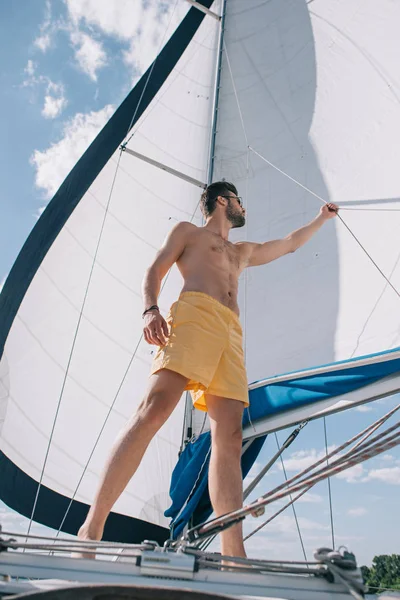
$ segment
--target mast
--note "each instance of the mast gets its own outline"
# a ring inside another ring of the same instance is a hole
[[[226,0],[223,0],[222,7],[222,13],[220,21],[220,32],[217,56],[217,64],[216,73],[214,94],[213,115],[209,154],[209,164],[207,178],[207,186],[212,182],[214,167],[214,160],[215,144],[217,128],[218,110],[222,60],[226,7]],[[190,395],[186,391],[185,408],[185,413],[184,418],[181,451],[183,450],[187,442],[191,439],[193,432],[193,409]]]

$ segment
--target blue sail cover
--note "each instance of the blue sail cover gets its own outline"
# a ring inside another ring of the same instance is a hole
[[[337,363],[337,370],[321,373],[268,384],[249,390],[251,422],[255,424],[261,420],[280,413],[290,412],[303,406],[316,405],[327,399],[336,397],[370,385],[388,376],[399,373],[400,369],[400,358],[359,366],[350,367],[351,363],[360,362],[359,358]],[[210,432],[205,432],[193,443],[189,443],[181,454],[172,476],[170,492],[172,504],[164,515],[172,519],[170,527],[174,538],[178,537],[191,518],[194,526],[208,519],[212,512],[207,484],[210,449]],[[267,436],[263,435],[254,440],[242,457],[242,472],[244,479],[257,458]],[[365,358],[378,358],[384,355],[398,354],[399,348],[389,352],[375,354]],[[248,412],[244,411],[243,428],[249,424]]]
[[[377,382],[389,376],[400,373],[399,347],[386,352],[372,354],[360,359],[360,357],[335,363],[336,369],[308,376],[298,377],[275,383],[268,382],[268,384],[250,390],[251,416],[253,422],[266,417],[312,404],[349,393]],[[368,359],[378,359],[382,357],[392,355],[397,356],[381,362],[373,362],[352,367],[350,365]],[[324,365],[320,369],[329,368],[331,365]],[[369,398],[368,391],[365,400]]]
[[[172,500],[172,505],[165,513],[165,517],[171,517],[171,534],[174,539],[178,538],[191,518],[193,522],[193,526],[205,521],[210,517],[212,510],[208,489],[208,475],[211,439],[211,435],[209,431],[200,435],[193,443],[189,443],[181,454],[172,476],[171,481],[170,495]],[[245,478],[257,458],[267,436],[261,436],[253,441],[242,456],[241,462],[243,478]],[[247,412],[244,412],[243,425],[247,425],[249,421]]]

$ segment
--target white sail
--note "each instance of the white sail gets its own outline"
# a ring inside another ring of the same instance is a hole
[[[247,239],[258,242],[282,237],[311,220],[317,214],[322,202],[275,170],[246,146],[251,146],[263,157],[327,201],[336,202],[343,208],[340,215],[395,288],[400,289],[399,245],[400,207],[400,186],[397,174],[397,149],[400,132],[400,112],[398,108],[399,75],[396,57],[400,50],[397,26],[400,16],[400,4],[389,1],[337,2],[244,2],[233,0],[227,4],[226,24],[214,178],[224,177],[237,183],[240,193],[245,195],[248,222]],[[302,249],[271,264],[249,270],[242,282],[241,295],[242,314],[245,321],[248,377],[250,382],[281,374],[388,350],[400,346],[400,298],[342,223],[336,219],[326,224]],[[235,231],[236,240],[243,235],[243,231]]]
[[[331,366],[355,357],[384,353],[400,345],[398,238],[400,207],[396,152],[400,131],[398,103],[399,5],[389,0],[344,1],[296,0],[229,0],[226,5],[213,178],[232,180],[245,198],[248,224],[231,238],[261,242],[280,237],[312,220],[322,202],[269,165],[275,166],[327,201],[337,202],[344,210],[339,213],[358,240],[359,244],[338,218],[328,223],[302,249],[272,264],[248,270],[241,278],[239,296],[245,339],[249,383],[323,365]],[[2,293],[7,339],[1,363],[3,421],[0,448],[11,497],[14,470],[29,477],[29,486],[42,480],[42,488],[90,504],[107,454],[116,434],[139,403],[145,389],[152,351],[142,340],[140,283],[144,272],[168,231],[180,219],[201,223],[198,205],[202,184],[208,180],[220,21],[191,7],[176,40],[197,20],[202,23],[180,58],[172,52],[160,58],[142,94],[149,96],[165,60],[171,60],[171,73],[135,125],[124,152],[117,150],[90,185],[33,274],[20,268],[34,241],[40,241],[44,224],[58,222],[63,212],[55,198],[38,223]],[[168,505],[168,488],[182,434],[183,402],[153,442],[132,482],[115,506],[116,512],[160,525],[168,524],[162,513]],[[175,299],[182,281],[175,269],[168,277],[159,300],[164,312]],[[77,179],[87,177],[80,162],[59,192],[73,196]],[[33,278],[14,318],[10,305],[23,284],[22,272]],[[398,379],[381,377],[374,395],[395,391]],[[114,129],[108,126],[95,142],[109,144]],[[255,423],[261,432],[270,429],[266,413]],[[274,424],[277,428],[303,418],[302,412]],[[222,1],[212,3],[213,12],[221,13]],[[202,419],[195,419],[195,433],[202,428]],[[126,128],[135,118],[139,97]],[[323,410],[316,405],[307,418]],[[350,392],[337,401],[346,405]],[[169,168],[163,171],[154,161]]]
[[[400,6],[389,1],[378,5],[371,0],[359,5],[353,2],[246,2],[233,0],[226,5],[225,28],[213,179],[233,180],[246,203],[247,223],[245,230],[234,230],[231,239],[261,242],[282,237],[313,219],[323,202],[310,192],[329,202],[338,202],[344,223],[336,219],[325,225],[304,247],[274,263],[248,270],[241,278],[239,296],[244,331],[250,396],[255,389],[336,371],[339,378],[345,370],[363,365],[368,376],[368,366],[384,362],[381,381],[313,403],[313,399],[271,417],[269,408],[245,428],[244,435],[250,437],[344,409],[398,391],[399,383],[389,362],[399,358],[388,351],[400,345],[400,280],[398,232],[400,225],[400,192],[396,164],[400,124],[398,105],[399,76],[395,58],[400,50],[396,24],[400,16]],[[344,362],[360,356],[360,363]],[[201,420],[196,414],[193,418],[200,428]]]
[[[2,403],[5,412],[1,432],[1,451],[13,465],[35,482],[41,481],[42,487],[89,505],[92,501],[105,461],[115,437],[144,397],[153,350],[143,339],[141,284],[145,271],[172,226],[181,219],[201,224],[198,205],[202,189],[129,154],[133,150],[204,183],[207,179],[220,24],[193,8],[186,17],[200,26],[163,85],[132,130],[124,153],[117,149],[86,192],[66,222],[34,275],[9,332],[1,363]],[[115,512],[167,527],[168,521],[162,514],[169,503],[168,494],[171,474],[176,462],[182,435],[184,405],[183,401],[153,441],[133,481],[115,505]],[[182,283],[179,273],[174,269],[165,282],[159,302],[164,313],[177,297]],[[147,92],[151,94],[163,65],[160,57],[150,73]],[[135,119],[134,109],[129,118]]]

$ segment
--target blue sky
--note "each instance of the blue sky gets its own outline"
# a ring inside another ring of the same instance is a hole
[[[70,169],[155,55],[165,34],[167,23],[171,22],[170,31],[189,8],[183,3],[137,0],[53,0],[31,2],[7,2],[0,3],[0,40],[2,60],[0,74],[1,137],[0,141],[1,157],[0,284],[4,281],[22,245],[44,207]],[[346,544],[354,551],[361,562],[369,564],[375,554],[398,552],[399,527],[397,513],[400,497],[400,452],[396,449],[332,480],[333,510],[337,545]],[[297,507],[300,525],[309,559],[312,548],[330,544],[330,518],[326,482],[317,485]],[[302,559],[302,553],[291,510],[288,510],[249,545],[249,554],[273,558]],[[327,418],[329,445],[338,445],[386,412],[399,401],[397,396]],[[284,456],[289,477],[324,451],[323,423],[319,421],[309,424]],[[0,503],[0,522],[5,530],[26,531],[27,521]],[[254,498],[282,481],[283,473],[278,464],[253,493]],[[256,465],[262,465],[277,448],[271,435]],[[280,432],[278,437],[282,443],[289,432]],[[246,531],[261,520],[251,521],[246,526]],[[34,526],[34,532],[47,531],[42,526]]]

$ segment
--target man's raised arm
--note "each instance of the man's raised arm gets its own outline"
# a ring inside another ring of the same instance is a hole
[[[263,243],[244,243],[248,252],[248,257],[246,266],[257,266],[266,264],[282,256],[295,251],[300,247],[304,245],[325,222],[337,215],[338,206],[332,203],[322,206],[317,217],[308,224],[294,231],[284,238]]]

